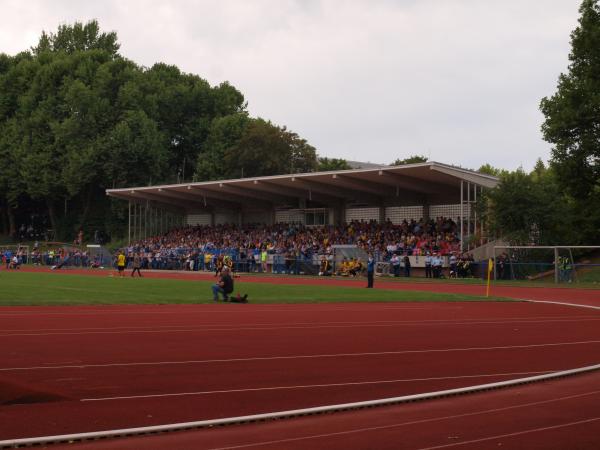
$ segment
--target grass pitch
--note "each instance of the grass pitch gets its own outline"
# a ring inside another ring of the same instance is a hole
[[[67,275],[47,273],[10,272],[1,271],[0,276],[1,293],[0,298],[0,306],[66,305],[161,304],[185,304],[212,303],[211,285],[215,282],[148,278],[114,277]],[[426,301],[475,301],[506,300],[467,295],[384,289],[381,282],[376,290],[366,289],[361,284],[355,287],[286,285],[262,283],[245,283],[242,278],[235,280],[235,293],[248,294],[250,303],[272,304],[279,303],[373,302]]]

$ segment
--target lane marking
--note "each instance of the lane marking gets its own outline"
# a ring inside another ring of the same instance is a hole
[[[213,448],[208,450],[229,450],[290,442],[354,434],[366,432],[377,431],[435,422],[476,416],[479,415],[495,413],[517,409],[570,400],[587,396],[600,394],[600,390],[581,394],[577,394],[553,399],[527,403],[505,407],[482,410],[469,413],[465,413],[412,421],[380,426],[366,427],[350,430],[312,435],[303,436],[278,440],[258,442],[224,447]]]
[[[191,328],[184,325],[176,326],[169,326],[117,327],[41,330],[50,332],[21,332],[26,330],[11,330],[5,334],[0,334],[0,338],[10,337],[57,336],[119,334],[143,334],[203,332],[238,331],[251,331],[286,330],[301,329],[305,330],[331,328],[387,328],[402,325],[408,326],[459,325],[488,325],[549,323],[588,322],[600,321],[600,317],[585,317],[579,318],[564,318],[537,320],[520,319],[514,320],[452,321],[385,321],[363,322],[325,322],[321,324],[307,323],[297,323],[280,326],[276,324],[252,324],[242,327],[209,325],[209,328],[196,327]]]
[[[304,322],[290,323],[285,325],[318,325],[341,324],[383,324],[387,323],[394,324],[443,324],[447,323],[452,324],[456,323],[460,324],[481,323],[511,323],[514,321],[524,322],[529,321],[546,321],[544,320],[559,321],[600,320],[592,316],[583,316],[572,316],[568,318],[553,316],[511,317],[506,318],[474,319],[448,319],[408,320],[395,321],[391,320],[359,321],[327,321],[318,323],[312,322]],[[150,325],[144,326],[133,326],[99,327],[67,328],[36,328],[35,331],[79,331],[96,330],[145,329],[149,328],[158,329],[183,328],[189,328],[190,325]],[[233,328],[240,325],[234,324],[230,325],[224,324],[206,323],[208,324],[201,324],[210,327],[229,327]],[[261,323],[245,324],[248,326],[258,326],[281,325],[280,322],[271,322],[269,323]],[[29,329],[22,329],[4,330],[7,332],[30,332],[35,330]]]
[[[172,314],[179,315],[192,312],[206,314],[254,314],[258,312],[285,312],[289,313],[294,312],[334,312],[343,311],[362,312],[367,311],[371,312],[376,311],[376,304],[370,307],[358,308],[331,307],[325,308],[295,308],[294,305],[288,305],[284,308],[260,308],[264,305],[257,304],[251,309],[239,309],[234,306],[226,305],[227,309],[213,310],[207,308],[218,307],[225,307],[225,305],[209,303],[204,304],[183,304],[179,306],[189,306],[189,308],[154,311],[126,311],[119,309],[101,309],[76,312],[25,311],[5,312],[0,313],[0,317],[25,316],[29,317],[36,316],[86,316],[109,315],[161,315]],[[404,306],[386,307],[380,309],[415,310],[429,310],[435,308],[432,306],[408,305]],[[206,308],[193,308],[193,306],[205,306]],[[64,305],[55,305],[52,307],[67,307]],[[157,309],[166,305],[155,305]],[[447,309],[461,309],[457,307]],[[149,305],[137,305],[142,307]]]
[[[332,358],[348,357],[383,356],[410,354],[437,353],[503,350],[522,349],[565,346],[579,345],[600,344],[600,340],[593,340],[591,341],[561,342],[555,343],[517,345],[505,346],[477,347],[434,349],[403,350],[397,351],[371,352],[329,354],[256,357],[221,359],[193,360],[177,361],[143,362],[115,363],[95,364],[64,365],[60,366],[37,366],[0,368],[0,372],[55,369],[78,368],[126,367],[137,366],[150,366],[173,365],[198,364],[244,362],[280,360]]]
[[[365,407],[371,407],[426,400],[454,395],[462,395],[480,392],[491,389],[497,389],[530,383],[543,381],[600,370],[600,364],[565,371],[473,386],[406,396],[325,406],[243,416],[163,425],[158,425],[124,429],[79,433],[65,435],[45,436],[29,438],[23,438],[0,441],[0,448],[27,445],[82,441],[93,439],[133,436],[142,434],[168,432],[242,423],[246,423],[259,420],[270,420],[294,417],[301,415],[335,412]],[[581,397],[581,394],[570,397]]]
[[[600,310],[600,306],[595,306],[583,304],[573,303],[563,302],[553,301],[535,300],[531,300],[527,299],[523,301],[527,301],[533,303],[549,304],[558,305],[577,307],[582,308],[586,308],[596,310]]]
[[[423,378],[384,380],[356,382],[339,383],[304,385],[282,386],[255,388],[190,392],[142,395],[130,396],[120,396],[97,398],[84,398],[79,401],[86,402],[131,399],[172,397],[185,396],[205,395],[227,393],[266,391],[300,389],[328,387],[369,385],[378,384],[389,384],[405,382],[430,381],[434,381],[458,379],[483,378],[487,377],[542,374],[555,372],[563,369],[556,370],[520,372],[489,374],[484,374]]]
[[[572,422],[564,423],[556,425],[544,427],[533,428],[517,432],[502,434],[478,439],[474,439],[455,443],[423,448],[419,450],[430,450],[453,447],[482,442],[498,439],[523,435],[533,433],[563,428],[599,421],[600,417],[596,417],[588,419]]]

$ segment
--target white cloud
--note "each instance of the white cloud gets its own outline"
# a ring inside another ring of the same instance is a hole
[[[118,31],[122,55],[148,67],[157,61],[178,65],[183,71],[196,73],[215,84],[228,79],[246,95],[251,113],[287,126],[309,140],[322,155],[386,163],[416,153],[428,155],[435,160],[475,168],[486,162],[506,168],[532,167],[537,158],[549,159],[550,146],[542,140],[539,130],[543,118],[537,109],[541,98],[554,92],[559,73],[566,70],[570,31],[577,25],[579,0],[398,0],[352,1],[334,0],[122,1],[117,0],[92,2],[31,0],[27,1],[1,0],[3,14],[0,20],[0,51],[12,54],[34,45],[41,30],[54,31],[59,24],[98,18],[102,29]]]

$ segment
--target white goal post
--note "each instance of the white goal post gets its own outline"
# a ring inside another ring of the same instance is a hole
[[[577,262],[576,257],[583,253],[590,253],[600,250],[600,246],[583,246],[579,245],[571,246],[521,246],[503,245],[505,246],[493,246],[494,279],[526,279],[533,280],[542,278],[552,275],[556,283],[577,281],[577,270],[580,269],[600,267],[600,265],[584,260]]]

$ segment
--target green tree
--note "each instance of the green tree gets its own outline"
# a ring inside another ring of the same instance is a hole
[[[105,51],[114,56],[116,56],[120,46],[117,40],[117,35],[115,32],[105,33],[101,33],[99,24],[96,20],[92,20],[84,24],[76,21],[73,25],[64,24],[60,25],[56,33],[48,33],[43,31],[37,46],[31,48],[35,55],[44,52],[61,52],[72,53],[78,51],[84,51],[96,49],[100,49]]]
[[[214,119],[211,124],[207,138],[199,155],[197,161],[195,176],[195,180],[206,181],[228,178],[230,174],[225,166],[224,160],[226,152],[237,144],[245,133],[250,121],[249,116],[245,113],[238,113]]]
[[[600,196],[600,76],[600,9],[597,0],[584,0],[580,8],[579,26],[571,34],[571,52],[569,56],[570,63],[567,74],[560,74],[557,91],[551,98],[544,98],[541,102],[541,110],[545,117],[542,130],[545,139],[554,146],[552,150],[552,163],[560,184],[577,198],[583,199]]]
[[[477,171],[484,174],[499,177],[502,173],[507,172],[503,169],[500,169],[493,166],[488,163],[487,163],[483,165],[477,170]]]
[[[198,75],[182,73],[176,66],[157,63],[148,70],[120,56],[116,32],[101,32],[97,20],[84,23],[61,25],[55,33],[43,32],[36,46],[15,56],[0,54],[0,231],[13,232],[33,211],[47,215],[58,237],[71,238],[80,226],[96,229],[116,225],[125,218],[123,203],[106,200],[105,188],[181,181],[191,178],[209,179],[315,170],[317,166],[316,150],[296,134],[263,120],[248,118],[246,102],[241,92],[226,81],[214,87]]]
[[[318,157],[318,166],[317,171],[328,171],[343,170],[347,170],[352,168],[345,159],[337,158]]]
[[[317,166],[316,150],[296,134],[283,127],[277,127],[270,122],[260,119],[251,119],[242,136],[236,144],[226,149],[223,158],[225,177],[249,177],[290,173],[308,172],[316,170]]]
[[[537,164],[532,173],[527,173],[520,168],[513,172],[503,171],[500,175],[501,181],[499,186],[492,190],[486,191],[479,204],[479,212],[487,222],[493,233],[517,244],[556,245],[566,242],[577,243],[577,228],[573,226],[573,219],[574,211],[570,197],[561,192],[555,173],[550,169],[545,168],[543,164]]]
[[[420,155],[413,155],[409,157],[404,159],[397,159],[390,165],[394,166],[405,165],[410,164],[423,163],[428,161],[428,158],[424,156]]]

